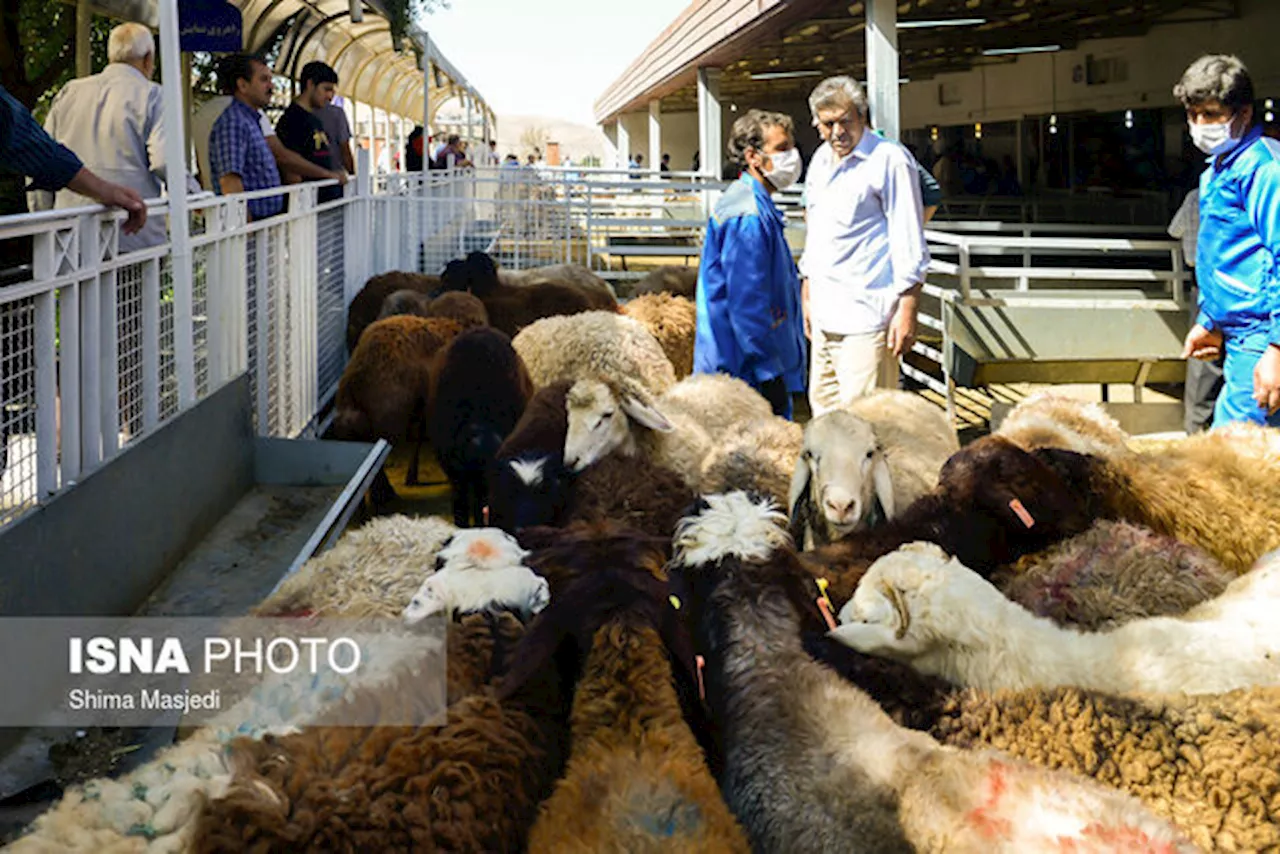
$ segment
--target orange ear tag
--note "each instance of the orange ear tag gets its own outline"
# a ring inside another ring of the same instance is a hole
[[[705,658],[701,655],[695,655],[696,670],[700,700],[705,701],[705,689],[703,675],[703,670],[705,666]]]
[[[831,612],[831,607],[825,597],[817,597],[816,602],[830,630],[836,630],[837,624]]]
[[[1009,506],[1028,529],[1032,528],[1035,524],[1035,520],[1022,504],[1020,500],[1015,498],[1009,502]]]

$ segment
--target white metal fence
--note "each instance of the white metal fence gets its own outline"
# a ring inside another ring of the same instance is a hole
[[[0,246],[26,261],[4,271],[0,309],[0,526],[79,479],[246,369],[250,373],[255,395],[255,423],[260,434],[290,437],[315,433],[322,404],[333,394],[345,362],[345,305],[371,271],[369,253],[348,250],[368,240],[368,223],[361,223],[362,201],[357,195],[316,206],[316,185],[299,185],[280,191],[225,198],[208,195],[190,198],[190,292],[176,293],[171,246],[167,243],[126,254],[117,251],[121,214],[86,208],[0,218]],[[254,196],[286,195],[287,212],[260,222],[248,222],[246,201]],[[168,217],[166,203],[152,205],[149,217]],[[183,377],[188,377],[193,399],[183,403]]]

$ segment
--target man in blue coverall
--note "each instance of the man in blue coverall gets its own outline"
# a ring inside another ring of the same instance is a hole
[[[807,361],[798,273],[785,234],[785,219],[771,199],[772,192],[790,187],[799,177],[804,163],[794,144],[793,120],[782,114],[751,110],[734,122],[729,147],[733,159],[742,167],[741,177],[722,194],[707,225],[696,295],[697,316],[694,365],[695,373],[728,373],[755,387],[770,403],[775,413],[790,419],[792,412],[791,394],[803,391]]]
[[[1174,89],[1174,94],[1185,107],[1193,143],[1210,158],[1200,180],[1200,229],[1197,248],[1196,275],[1199,288],[1199,315],[1185,342],[1183,356],[1212,360],[1225,350],[1224,385],[1216,404],[1213,422],[1215,426],[1238,420],[1280,427],[1280,277],[1276,267],[1280,246],[1280,142],[1264,137],[1261,126],[1254,121],[1254,88],[1245,66],[1234,56],[1206,55],[1192,63]]]

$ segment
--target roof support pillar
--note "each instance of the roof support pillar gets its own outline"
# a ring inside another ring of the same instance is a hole
[[[899,59],[897,35],[897,11],[896,0],[867,0],[866,11],[867,20],[866,29],[868,84],[870,107],[874,127],[893,140],[900,139],[899,74]]]
[[[600,125],[604,138],[604,158],[602,164],[603,168],[621,168],[623,164],[619,162],[619,151],[617,143],[618,128],[621,122],[619,117],[612,122]]]
[[[722,172],[723,143],[722,138],[722,106],[720,96],[721,68],[700,67],[697,71],[697,95],[699,126],[699,155],[702,174],[718,181]]]
[[[660,165],[662,148],[662,125],[661,102],[658,98],[648,103],[649,169],[658,170]]]
[[[473,113],[473,96],[469,91],[464,94],[464,99],[466,111],[466,125],[465,138],[469,145],[474,144],[475,140]]]
[[[630,164],[631,156],[632,152],[629,132],[625,124],[625,115],[620,113],[617,120],[616,144],[618,150],[616,168],[620,169],[624,168]]]

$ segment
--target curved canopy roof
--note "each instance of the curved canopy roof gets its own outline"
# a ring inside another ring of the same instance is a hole
[[[469,94],[478,110],[493,117],[492,111],[456,67],[446,59],[424,31],[416,30],[398,46],[393,42],[390,25],[379,0],[362,0],[363,20],[357,24],[351,17],[351,0],[229,0],[242,12],[244,49],[257,52],[267,44],[282,25],[289,24],[274,72],[295,81],[305,63],[315,60],[326,62],[338,72],[341,93],[358,101],[422,123],[424,78],[419,57],[425,47],[432,69],[429,81],[432,112],[450,98]],[[138,21],[158,27],[157,0],[96,0],[90,5],[115,17]]]
[[[400,46],[393,42],[390,25],[375,0],[363,0],[366,8],[362,23],[352,21],[350,0],[231,0],[242,11],[245,49],[259,50],[283,24],[293,19],[281,48],[275,73],[296,80],[304,64],[317,59],[331,65],[339,76],[341,92],[361,102],[422,122],[424,76],[417,53],[426,48],[433,72],[425,83],[431,87],[432,110],[450,97],[467,93],[487,110],[464,76],[447,60],[426,34],[418,30]]]

